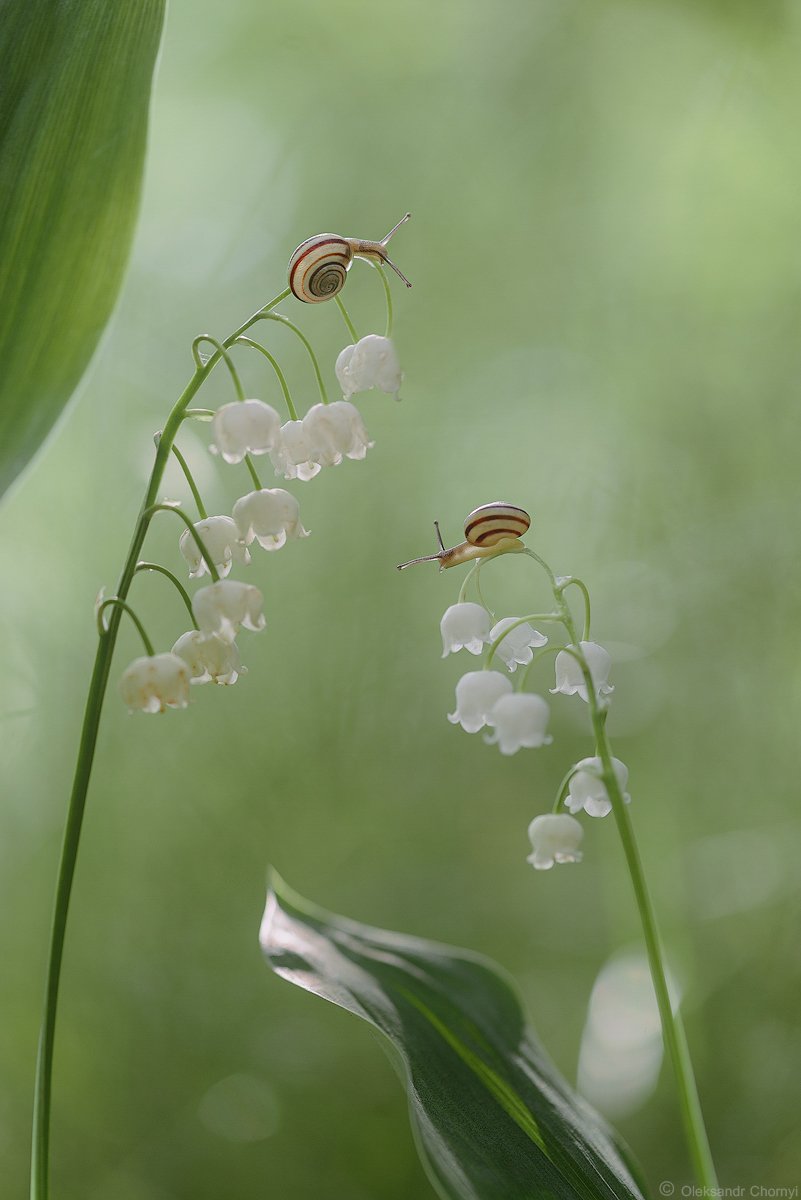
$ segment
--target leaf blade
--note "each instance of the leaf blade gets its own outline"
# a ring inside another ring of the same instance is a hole
[[[164,0],[137,0],[132,4],[110,5],[100,0],[6,0],[0,7],[0,263],[3,271],[0,332],[0,496],[14,480],[48,434],[84,372],[113,309],[125,269],[140,199],[152,77],[164,18]]]
[[[636,1169],[608,1125],[573,1093],[545,1057],[525,1023],[514,989],[497,966],[468,952],[358,924],[324,911],[301,898],[274,876],[261,931],[262,948],[273,970],[284,978],[358,1015],[388,1036],[405,1069],[413,1128],[425,1163],[440,1194],[450,1200],[641,1200],[645,1192]]]

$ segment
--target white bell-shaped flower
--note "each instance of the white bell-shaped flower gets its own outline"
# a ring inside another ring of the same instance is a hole
[[[565,814],[543,814],[534,818],[528,829],[528,834],[532,847],[532,852],[527,859],[536,869],[545,870],[552,868],[554,864],[577,862],[581,861],[582,855],[578,848],[583,837],[583,829],[579,822],[572,817]]]
[[[237,500],[233,509],[233,519],[242,543],[249,545],[254,539],[267,551],[279,550],[289,538],[303,538],[310,536],[301,523],[299,504],[295,497],[283,488],[255,490]]]
[[[228,575],[234,562],[246,565],[250,562],[250,555],[247,549],[238,539],[238,532],[236,524],[230,517],[221,515],[205,518],[193,524],[208,551],[220,576],[224,577]],[[179,549],[190,568],[190,578],[198,578],[208,571],[207,564],[194,538],[187,528],[179,538]]]
[[[242,666],[239,651],[235,642],[224,641],[215,635],[206,635],[197,630],[190,630],[178,639],[172,649],[172,653],[183,660],[187,666],[192,684],[201,684],[212,682],[222,685],[233,685],[240,676],[247,673],[247,668]]]
[[[532,661],[534,648],[543,647],[547,642],[548,638],[526,623],[517,626],[508,633],[505,632],[520,618],[506,617],[497,622],[490,631],[491,642],[504,635],[494,652],[505,664],[510,671],[514,672],[518,665],[526,665]]]
[[[379,335],[370,334],[342,350],[335,363],[335,371],[345,399],[358,392],[369,390],[375,387],[397,398],[403,377],[394,344],[390,339]]]
[[[569,782],[569,792],[564,802],[571,813],[577,813],[583,809],[592,817],[603,817],[611,811],[612,805],[605,786],[601,778],[602,764],[600,757],[587,757],[576,764],[576,770]],[[612,767],[625,803],[630,803],[631,797],[625,790],[628,780],[628,769],[622,761],[612,757]]]
[[[441,620],[440,627],[443,644],[443,658],[463,648],[473,655],[481,654],[483,646],[490,641],[490,618],[483,606],[470,602],[462,602],[448,607]]]
[[[216,412],[212,421],[212,441],[209,448],[214,453],[219,453],[226,462],[234,464],[242,462],[246,454],[260,455],[271,451],[279,439],[281,423],[278,413],[269,405],[257,399],[248,399],[225,404]]]
[[[588,700],[587,687],[579,664],[572,654],[563,650],[558,653],[555,663],[556,687],[550,690],[552,694],[561,693],[567,695],[578,694],[586,703]],[[581,641],[578,647],[572,646],[569,650],[579,649],[585,658],[597,696],[610,694],[615,688],[607,682],[612,663],[610,655],[603,647],[593,642]]]
[[[122,674],[119,686],[123,701],[132,712],[137,710],[149,713],[164,712],[168,707],[186,708],[189,702],[190,673],[185,661],[173,653],[163,653],[155,655],[147,655],[135,659]]]
[[[339,465],[345,457],[356,460],[364,459],[368,449],[375,445],[369,438],[364,423],[356,407],[345,399],[327,404],[317,403],[303,417],[303,427],[309,443],[311,458],[322,466]]]
[[[515,754],[520,748],[536,748],[550,743],[552,739],[546,732],[550,713],[548,703],[540,695],[524,693],[502,695],[487,716],[487,724],[493,727],[493,733],[484,736],[488,744],[497,744],[501,753],[505,755]]]
[[[456,684],[456,710],[448,715],[448,720],[453,724],[460,724],[467,733],[475,733],[487,724],[487,719],[494,706],[501,697],[512,692],[512,686],[507,677],[498,672],[486,670],[466,673]]]
[[[281,427],[280,436],[270,455],[276,473],[288,480],[297,478],[302,481],[308,481],[318,474],[321,468],[320,464],[312,459],[312,447],[302,420],[290,420]]]
[[[207,636],[215,634],[225,642],[232,642],[240,627],[254,631],[262,630],[266,623],[262,610],[263,596],[257,587],[242,582],[226,579],[211,584],[197,591],[192,602],[192,610],[200,631]]]

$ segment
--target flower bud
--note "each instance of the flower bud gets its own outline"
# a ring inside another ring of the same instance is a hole
[[[246,565],[250,562],[250,554],[238,539],[237,527],[232,519],[226,516],[213,516],[197,521],[194,526],[210,555],[216,569],[221,577],[227,576],[234,561]],[[208,571],[208,567],[197,543],[189,530],[185,529],[179,538],[179,549],[190,568],[190,578],[198,578]]]
[[[266,623],[262,610],[263,595],[255,586],[232,580],[221,580],[198,590],[195,594],[192,604],[193,613],[201,632],[207,635],[215,635],[226,642],[232,642],[241,626],[254,632],[263,629]]]
[[[502,696],[512,693],[512,685],[506,676],[494,671],[478,671],[465,674],[456,684],[456,710],[447,717],[452,724],[460,724],[467,733],[476,733],[488,723],[487,719],[493,707]]]
[[[581,861],[582,855],[578,848],[583,837],[583,828],[574,818],[565,814],[543,814],[536,817],[529,825],[528,834],[532,847],[532,852],[526,860],[539,870],[547,870],[558,864]]]
[[[210,446],[211,453],[219,453],[226,462],[234,464],[242,462],[246,454],[260,455],[271,451],[279,439],[281,424],[279,415],[271,406],[257,399],[230,402],[217,410],[212,421],[212,432],[213,440]]]
[[[186,708],[189,702],[189,671],[185,662],[173,653],[163,653],[155,655],[148,655],[137,658],[123,672],[119,686],[123,701],[132,712],[138,710],[148,713],[164,712],[168,707]]]

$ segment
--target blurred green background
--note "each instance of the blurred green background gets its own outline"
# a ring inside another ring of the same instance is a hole
[[[239,640],[250,675],[233,689],[196,689],[191,712],[131,718],[110,692],[89,804],[68,939],[56,1055],[53,1194],[63,1200],[171,1200],[278,1195],[296,1200],[401,1200],[430,1194],[407,1128],[403,1093],[374,1036],[351,1018],[271,976],[256,944],[269,861],[303,894],[357,919],[483,950],[516,974],[535,1027],[567,1078],[575,1078],[589,995],[609,956],[637,948],[638,924],[613,825],[588,822],[583,866],[536,876],[525,863],[527,821],[547,807],[568,764],[591,752],[579,700],[553,699],[553,746],[506,759],[445,721],[464,660],[439,661],[438,617],[455,598],[462,574],[421,567],[398,577],[394,563],[433,550],[432,519],[456,542],[469,509],[499,496],[533,512],[531,543],[562,573],[580,573],[593,590],[596,635],[616,656],[612,735],[631,772],[632,812],[679,983],[722,1184],[792,1186],[801,1182],[798,885],[799,542],[798,499],[801,261],[801,10],[798,4],[534,0],[388,4],[175,0],[170,11],[156,92],[144,203],[130,276],[112,326],[77,403],[2,511],[1,868],[0,1156],[4,1195],[26,1193],[31,1089],[54,872],[94,643],[92,603],[100,586],[114,587],[152,456],[152,437],[190,372],[189,342],[198,331],[223,336],[283,286],[286,260],[296,243],[321,229],[378,238],[409,208],[415,215],[392,249],[415,290],[395,289],[404,402],[371,393],[358,398],[376,449],[294,489],[312,539],[254,559],[248,578],[265,591],[268,631]],[[669,1071],[624,1104],[615,1094],[613,1063],[625,1062],[625,1031],[600,1070],[601,1091],[652,1180],[689,1180]],[[214,511],[227,512],[248,478],[209,457],[201,425],[181,440]],[[530,564],[514,559],[486,570],[486,591],[501,613],[535,609],[544,594]],[[185,628],[180,605],[162,578],[139,579],[133,600],[163,649]],[[330,365],[347,339],[333,304],[305,308],[285,303]],[[356,264],[346,294],[361,331],[383,331],[382,289],[368,267]],[[312,375],[288,332],[267,331],[303,407],[315,400]],[[177,528],[166,518],[153,532],[147,553],[177,568]],[[241,359],[249,393],[279,402],[267,363]],[[211,406],[232,397],[221,372],[202,393]],[[114,674],[140,649],[125,625]]]

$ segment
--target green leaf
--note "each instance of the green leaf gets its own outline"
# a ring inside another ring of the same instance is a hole
[[[643,1197],[646,1190],[625,1146],[599,1115],[574,1094],[547,1059],[526,1023],[513,986],[496,964],[462,950],[362,925],[329,913],[300,898],[274,874],[261,930],[261,946],[273,970],[284,978],[360,1016],[387,1036],[400,1059],[406,1079],[412,1121],[422,1159],[438,1192],[449,1200],[578,1200]]]
[[[112,311],[125,270],[140,197],[151,84],[164,16],[164,0],[0,0],[0,308],[0,496],[6,490],[45,438],[83,374]]]

